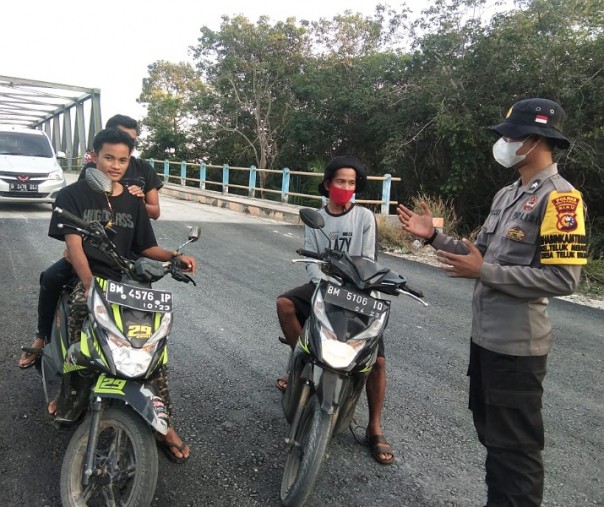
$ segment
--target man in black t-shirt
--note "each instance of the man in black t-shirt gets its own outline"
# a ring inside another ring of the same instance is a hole
[[[40,278],[40,288],[38,304],[38,319],[36,335],[32,348],[41,348],[49,338],[55,309],[62,287],[73,278],[74,272],[71,264],[66,259],[62,258],[43,272]],[[129,165],[120,181],[130,193],[145,203],[145,208],[150,218],[155,219],[160,217],[159,189],[163,186],[163,182],[148,163],[130,155]],[[119,114],[112,117],[107,121],[106,128],[116,128],[129,135],[135,144],[140,131],[137,121],[130,117]],[[27,369],[35,364],[37,355],[32,353],[24,352],[19,359],[18,366],[22,369]],[[95,166],[95,162],[91,158],[81,173],[79,179],[84,180],[86,168]]]
[[[115,235],[112,239],[120,254],[133,259],[142,256],[161,261],[169,261],[174,257],[174,253],[158,246],[150,221],[142,201],[128,192],[120,182],[128,166],[131,152],[134,146],[132,138],[121,130],[111,128],[102,130],[95,136],[93,144],[94,150],[92,157],[98,169],[112,180],[112,194],[108,197],[93,190],[86,181],[79,181],[61,190],[55,200],[56,205],[85,220],[111,220],[111,226],[115,231]],[[53,215],[49,229],[49,236],[65,241],[67,256],[82,285],[81,291],[87,294],[94,275],[116,280],[122,278],[119,269],[110,258],[83,240],[82,236],[74,229],[57,227],[62,218]],[[182,441],[171,425],[162,446],[167,449],[174,461],[182,461],[188,458],[189,448]],[[196,263],[195,258],[183,255],[179,258],[187,267],[187,271],[195,273]],[[57,405],[50,402],[49,412],[54,414]],[[165,400],[167,405],[170,409],[169,400]],[[165,380],[165,371],[161,376]]]

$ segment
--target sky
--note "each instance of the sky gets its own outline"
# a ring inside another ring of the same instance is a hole
[[[5,9],[0,37],[0,75],[100,89],[102,118],[103,122],[118,112],[141,120],[146,111],[136,101],[141,91],[143,78],[147,76],[147,66],[158,60],[165,60],[173,62],[192,61],[188,51],[189,46],[196,45],[201,26],[219,29],[222,15],[234,16],[241,13],[254,22],[262,15],[267,15],[274,21],[293,17],[312,20],[332,17],[348,9],[366,15],[372,15],[379,0],[306,0],[298,1],[276,0],[223,0],[215,1],[191,0],[108,0],[93,2],[89,0],[20,0],[11,3],[10,9]],[[424,0],[409,0],[405,4],[418,13],[428,3]],[[389,4],[398,9],[403,2],[392,0]]]

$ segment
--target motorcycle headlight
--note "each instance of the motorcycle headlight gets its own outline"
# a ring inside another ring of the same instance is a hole
[[[322,340],[321,347],[322,359],[333,368],[345,368],[349,366],[356,356],[357,352],[352,346],[347,343],[332,339]]]
[[[153,357],[153,350],[137,349],[132,348],[128,341],[111,333],[107,333],[108,343],[117,371],[129,377],[134,377],[142,375],[146,372]]]
[[[161,322],[159,327],[143,347],[143,349],[147,350],[154,349],[158,341],[164,338],[169,334],[171,330],[172,320],[172,313],[163,313]]]
[[[161,339],[166,337],[171,330],[172,318],[172,313],[164,313],[159,327],[142,348],[137,349],[133,348],[130,342],[117,327],[110,314],[111,308],[105,304],[99,293],[95,291],[92,295],[90,307],[98,324],[104,329],[115,366],[118,371],[126,376],[133,377],[143,375],[147,370]]]
[[[314,301],[313,306],[314,313],[316,317],[322,328],[324,328],[328,331],[335,336],[335,334],[326,313],[326,305],[323,299],[323,297],[320,291],[317,291],[315,297]]]
[[[377,336],[382,333],[387,321],[387,312],[383,312],[379,317],[374,319],[368,327],[352,338],[355,341],[365,341],[370,338]]]
[[[92,296],[89,305],[89,309],[98,323],[107,331],[117,337],[120,337],[127,342],[120,330],[119,330],[109,314],[110,306],[106,305],[99,292],[95,290],[92,292]]]

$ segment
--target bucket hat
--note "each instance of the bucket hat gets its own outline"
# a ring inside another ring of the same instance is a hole
[[[563,109],[558,103],[551,100],[540,98],[530,98],[515,103],[509,110],[504,121],[489,128],[501,136],[517,139],[534,134],[553,139],[558,148],[565,149],[569,147],[570,142],[562,133],[562,127],[566,115]]]

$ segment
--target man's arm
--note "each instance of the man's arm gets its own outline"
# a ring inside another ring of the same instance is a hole
[[[159,218],[160,214],[159,194],[157,189],[153,188],[146,192],[144,196],[147,213],[151,219],[155,220]]]
[[[175,257],[174,252],[164,249],[158,246],[153,246],[146,249],[141,252],[142,256],[152,259],[164,262],[172,260]],[[190,272],[194,274],[196,269],[196,260],[194,257],[182,255],[178,255],[180,261],[186,265],[187,267],[186,271]]]
[[[305,234],[304,249],[309,251],[313,251],[319,253],[320,251],[319,245],[317,239],[317,235],[315,231],[307,226],[305,226]],[[313,263],[307,263],[306,266],[306,270],[309,277],[312,282],[316,284],[322,279],[327,277],[321,270],[320,265]]]

